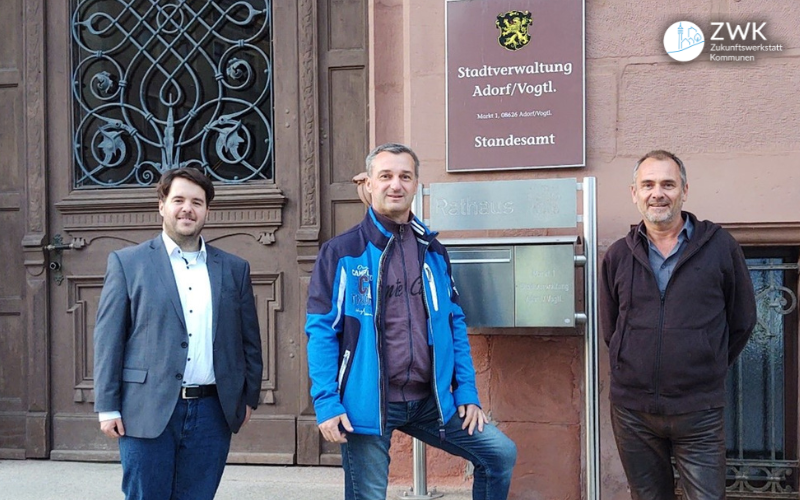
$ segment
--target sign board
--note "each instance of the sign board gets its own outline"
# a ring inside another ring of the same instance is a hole
[[[501,181],[434,183],[430,185],[430,227],[438,231],[449,230],[522,229],[555,228],[569,228],[577,226],[577,181],[574,177],[561,179],[544,179]]]
[[[585,165],[584,0],[448,0],[446,4],[447,171],[469,171],[564,167],[581,167]]]

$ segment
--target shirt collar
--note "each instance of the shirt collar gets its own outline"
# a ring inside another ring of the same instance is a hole
[[[686,216],[685,222],[682,230],[682,234],[685,234],[685,238],[688,240],[691,239],[693,233],[694,227],[690,217]]]
[[[182,252],[179,247],[166,233],[167,232],[162,231],[162,239],[164,243],[166,251],[170,257],[176,256],[180,256]],[[199,261],[206,262],[207,258],[207,253],[205,243],[203,238],[201,235],[200,240],[200,248],[199,253],[197,258]]]
[[[684,223],[680,233],[679,232],[678,238],[679,242],[681,241],[690,240],[693,234],[694,229],[694,225],[691,220],[691,218],[687,215],[684,219]],[[649,242],[649,238],[647,237],[646,228],[646,224],[641,224],[639,229],[639,233],[645,240]]]

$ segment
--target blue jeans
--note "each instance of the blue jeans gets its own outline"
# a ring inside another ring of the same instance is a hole
[[[503,500],[507,498],[512,472],[516,459],[516,445],[494,425],[485,425],[483,432],[474,431],[472,436],[461,428],[462,420],[456,413],[445,426],[445,439],[440,440],[437,408],[434,396],[422,400],[409,402],[389,403],[386,418],[386,432],[381,436],[375,435],[347,434],[348,442],[342,445],[342,460],[345,473],[345,500],[385,500],[388,482],[389,450],[393,430],[399,430],[430,445],[466,459],[474,464],[473,500]]]
[[[118,440],[123,471],[122,489],[127,500],[212,500],[220,483],[231,441],[231,432],[217,397],[207,397],[191,400],[178,400],[170,420],[162,434],[152,439],[123,436]]]
[[[673,470],[670,457],[674,456],[685,500],[721,500],[725,498],[726,455],[724,425],[724,408],[718,408],[677,415],[659,415],[630,410],[611,404],[612,426],[621,460],[634,500],[671,500],[675,499]]]

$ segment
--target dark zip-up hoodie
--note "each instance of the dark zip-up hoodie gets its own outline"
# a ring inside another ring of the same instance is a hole
[[[626,237],[615,242],[606,253],[600,275],[600,330],[609,349],[611,368],[610,400],[615,404],[633,410],[659,414],[679,414],[724,406],[726,370],[743,349],[756,323],[756,311],[753,287],[741,248],[729,233],[710,221],[699,221],[692,213],[682,212],[683,217],[691,217],[695,230],[678,262],[662,297],[648,259],[648,243],[640,231],[642,223],[632,229]]]

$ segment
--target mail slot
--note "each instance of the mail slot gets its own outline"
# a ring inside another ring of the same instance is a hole
[[[478,240],[446,241],[454,278],[468,327],[571,327],[575,325],[575,241],[545,237],[540,239],[499,239],[492,242],[485,239]]]

